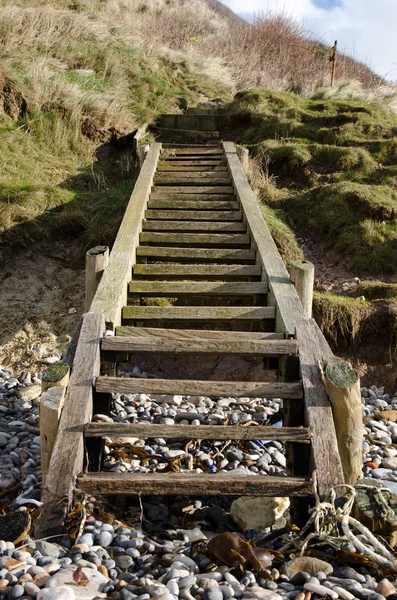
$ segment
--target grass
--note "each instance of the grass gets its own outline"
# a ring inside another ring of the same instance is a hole
[[[284,221],[293,220],[299,234],[320,239],[343,256],[350,256],[352,268],[359,274],[377,275],[397,271],[397,189],[395,164],[397,160],[397,116],[387,105],[375,100],[366,101],[359,98],[333,97],[327,98],[320,93],[309,99],[292,93],[262,89],[254,89],[236,94],[228,109],[230,127],[238,142],[247,144],[274,185],[273,197],[262,199],[269,205],[277,208]]]

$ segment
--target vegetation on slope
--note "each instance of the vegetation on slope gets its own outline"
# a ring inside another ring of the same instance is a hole
[[[300,250],[295,234],[301,239],[311,238],[323,251],[332,250],[335,262],[340,263],[345,271],[375,280],[353,285],[350,292],[315,293],[315,317],[331,341],[361,350],[364,342],[380,334],[384,337],[378,347],[387,349],[393,357],[397,333],[397,284],[380,282],[377,278],[392,279],[397,269],[397,118],[387,101],[365,100],[348,95],[346,88],[342,88],[328,99],[320,91],[310,99],[287,92],[258,89],[238,93],[228,109],[230,128],[238,142],[248,145],[254,158],[250,170],[251,181],[259,191],[265,213],[271,211],[282,229],[278,245],[286,261],[299,257]],[[273,233],[278,241],[277,229],[273,225]]]

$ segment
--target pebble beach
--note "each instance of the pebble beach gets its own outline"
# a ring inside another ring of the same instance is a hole
[[[332,549],[320,557],[290,554],[284,559],[278,552],[292,538],[288,526],[288,504],[279,503],[272,526],[276,534],[266,542],[271,526],[256,528],[246,527],[252,515],[236,517],[235,498],[217,497],[162,497],[130,501],[126,505],[98,507],[95,498],[89,498],[76,532],[56,540],[33,540],[29,536],[16,546],[10,541],[0,541],[0,600],[16,599],[61,600],[108,598],[116,600],[217,600],[257,598],[303,600],[326,598],[346,600],[397,600],[397,575],[363,565],[353,567],[342,564]],[[112,440],[107,440],[103,465],[104,470],[120,472],[166,472],[176,465],[180,472],[208,473],[238,471],[250,476],[287,475],[283,443],[267,440],[239,443],[211,442],[191,443],[175,440],[136,440],[128,441],[140,450],[139,457],[115,451]],[[0,367],[0,494],[5,493],[12,488],[16,490],[11,505],[2,507],[3,511],[33,511],[40,508],[40,444],[38,407],[41,393],[40,378],[27,371],[15,377],[9,368]],[[123,423],[149,423],[206,425],[258,423],[282,426],[282,401],[250,398],[219,398],[171,396],[151,397],[142,394],[114,395],[110,416],[96,414],[93,420]],[[397,493],[397,399],[373,386],[362,390],[363,414],[365,433],[363,448],[363,478],[381,480],[383,486]],[[222,543],[218,552],[210,552],[211,540],[222,534],[232,536],[221,540],[252,540],[263,549],[262,570],[254,569],[249,559],[232,564]],[[356,552],[356,548],[347,540],[344,545],[345,551]]]

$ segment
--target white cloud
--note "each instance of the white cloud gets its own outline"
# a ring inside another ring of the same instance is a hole
[[[390,79],[397,80],[397,38],[395,31],[397,20],[397,0],[342,0],[342,5],[329,10],[319,9],[312,0],[223,0],[224,3],[238,13],[256,13],[269,10],[276,12],[284,12],[302,21],[305,28],[331,45],[337,38],[341,50],[368,64],[379,74],[386,76]]]

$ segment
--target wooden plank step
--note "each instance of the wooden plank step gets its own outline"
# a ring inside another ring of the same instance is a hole
[[[184,341],[172,339],[153,338],[144,336],[140,337],[136,336],[130,338],[128,337],[109,336],[102,339],[102,350],[107,351],[123,353],[144,353],[199,354],[257,355],[264,356],[276,356],[297,355],[298,351],[298,346],[296,340],[279,340],[245,341],[240,339],[214,340],[205,340],[201,338]]]
[[[202,425],[198,426],[188,425],[135,424],[103,423],[91,423],[86,423],[84,432],[86,438],[123,437],[145,439],[155,438],[174,439],[229,440],[263,440],[300,443],[310,443],[311,436],[309,428],[299,427],[284,427],[280,428],[269,426],[253,426],[249,427],[235,426],[223,426]]]
[[[242,221],[242,213],[238,211],[233,212],[231,211],[200,211],[166,210],[163,211],[159,210],[147,210],[145,214],[145,220],[179,220],[190,221],[194,220],[199,221],[224,221],[228,222],[233,221]]]
[[[161,200],[184,201],[186,200],[199,202],[200,201],[234,201],[235,199],[229,194],[212,194],[190,193],[188,199],[184,193],[176,194],[172,194],[164,195],[163,191],[152,191],[150,195],[150,200]]]
[[[208,200],[210,201],[200,200],[199,202],[194,199],[190,200],[183,200],[159,198],[153,199],[151,198],[148,203],[148,208],[167,209],[196,210],[212,210],[217,211],[234,210],[238,211],[240,207],[238,202],[234,201],[224,201]]]
[[[227,179],[231,182],[229,171],[225,168],[218,167],[217,170],[210,170],[197,168],[197,167],[191,170],[188,168],[183,169],[175,168],[171,171],[164,171],[164,167],[159,167],[155,176],[155,180],[159,179],[170,180],[168,179],[199,180],[204,180],[204,184],[208,178],[210,184],[213,185],[212,179]]]
[[[162,191],[166,191],[168,188],[172,189],[176,186],[194,187],[196,191],[200,192],[202,186],[226,186],[231,186],[231,180],[229,176],[221,174],[221,177],[194,177],[186,178],[183,176],[175,176],[171,177],[159,175],[154,178],[154,185],[158,190],[161,186]]]
[[[195,143],[182,143],[170,142],[166,142],[161,144],[163,149],[187,148],[207,148],[212,143],[213,147],[220,148],[222,147],[220,143],[218,142],[206,142],[205,144]]]
[[[229,273],[232,269],[244,266],[243,261],[254,261],[256,254],[254,250],[246,249],[239,249],[187,248],[168,248],[145,246],[139,246],[137,249],[137,257],[142,258],[149,258],[158,260],[179,262],[177,260],[186,260],[190,262],[199,261],[203,261],[209,263],[219,262],[220,263],[237,263],[236,267],[232,267],[226,264],[224,270],[225,274]],[[214,274],[219,273],[221,276],[223,273],[222,269],[215,265]],[[134,265],[134,271],[136,275],[140,272],[141,265]],[[261,270],[259,266],[255,271],[256,275],[261,274]],[[185,265],[183,270],[187,271]]]
[[[183,282],[145,281],[133,281],[129,283],[129,293],[155,297],[162,296],[196,295],[209,296],[225,296],[229,297],[236,296],[246,296],[267,294],[268,290],[267,282],[190,282],[188,286]]]
[[[157,168],[157,173],[161,173],[163,174],[167,173],[171,174],[178,173],[187,173],[189,176],[193,173],[202,173],[206,175],[213,173],[225,173],[229,177],[229,172],[227,167],[219,165],[209,166],[202,165],[192,166],[181,166],[178,165],[174,166],[161,166]]]
[[[198,233],[170,233],[142,232],[140,235],[140,244],[161,244],[165,246],[170,245],[175,245],[179,246],[186,245],[190,247],[197,246],[204,246],[209,248],[213,246],[230,246],[241,247],[250,245],[250,236],[245,234],[212,234],[210,235]]]
[[[226,222],[206,221],[202,222],[196,221],[150,221],[152,222],[143,221],[143,231],[153,231],[184,232],[215,232],[222,233],[226,232],[239,233],[247,231],[247,225],[242,222]]]
[[[284,334],[275,332],[247,332],[215,330],[201,330],[153,328],[124,326],[116,327],[116,336],[135,337],[143,338],[143,336],[158,339],[187,341],[186,340],[196,341],[199,339],[204,340],[214,340],[223,341],[230,340],[251,341],[278,340],[284,340]]]
[[[190,147],[185,145],[181,146],[175,145],[174,146],[163,149],[161,155],[160,160],[167,159],[171,156],[186,155],[192,155],[196,157],[199,155],[206,156],[211,155],[211,156],[215,155],[223,157],[224,155],[223,151],[220,146],[216,146],[200,145]]]
[[[203,321],[228,321],[233,320],[247,322],[256,322],[275,318],[275,307],[241,307],[219,306],[200,307],[192,306],[169,306],[165,307],[153,306],[124,306],[121,317],[125,320],[152,321],[174,320]]]
[[[196,166],[200,168],[209,167],[218,167],[225,168],[223,161],[215,157],[214,159],[208,158],[201,158],[196,159],[179,157],[169,157],[162,160],[161,163],[164,167],[192,167]]]
[[[208,130],[203,131],[201,130],[180,129],[176,129],[157,127],[151,127],[152,133],[156,136],[161,136],[164,138],[172,139],[173,140],[178,139],[182,140],[191,139],[209,141],[220,140],[220,134],[218,131]]]
[[[202,277],[205,278],[210,277],[218,280],[227,278],[256,277],[261,275],[262,269],[260,265],[198,265],[190,264],[184,265],[183,264],[138,264],[134,266],[134,275],[164,277],[164,276],[173,277],[180,277],[186,279]]]
[[[211,474],[170,473],[166,474],[156,473],[139,474],[135,473],[95,473],[81,474],[77,479],[77,490],[93,496],[125,494],[170,495],[186,494],[202,496],[203,492],[207,495],[265,496],[272,497],[313,496],[313,480],[297,477],[255,476],[246,476],[236,475],[231,472]]]
[[[234,195],[234,187],[226,185],[222,186],[212,185],[207,185],[201,180],[200,185],[190,186],[186,185],[170,186],[154,186],[152,189],[152,193],[161,193],[164,198],[165,195],[178,194],[221,194]]]

